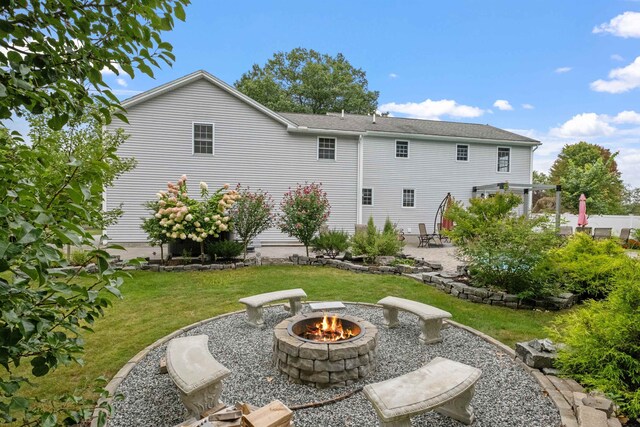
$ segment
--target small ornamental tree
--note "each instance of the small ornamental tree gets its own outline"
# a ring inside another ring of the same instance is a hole
[[[176,184],[169,182],[167,191],[157,193],[158,200],[157,205],[158,209],[153,218],[158,219],[158,224],[164,231],[164,235],[171,239],[191,240],[200,244],[202,261],[204,261],[204,241],[209,236],[218,237],[220,233],[230,229],[230,218],[227,213],[239,197],[238,193],[234,190],[228,190],[228,183],[213,193],[209,193],[208,186],[205,182],[200,182],[201,201],[191,198],[187,190],[187,176],[183,174]]]
[[[153,246],[159,246],[160,252],[161,263],[164,264],[164,245],[170,242],[171,238],[166,234],[166,230],[159,222],[160,220],[154,216],[140,219],[142,219],[141,229],[147,234],[149,243]],[[159,201],[152,201],[145,203],[145,207],[155,214],[160,208]]]
[[[312,183],[304,185],[298,184],[296,189],[290,190],[284,194],[280,207],[281,211],[279,226],[282,231],[290,236],[297,238],[305,246],[307,257],[309,254],[309,247],[314,236],[327,221],[330,214],[330,206],[326,193],[322,189],[321,184]]]
[[[273,213],[274,203],[270,194],[259,190],[255,192],[251,192],[249,187],[242,189],[239,184],[236,188],[239,198],[231,210],[230,214],[234,227],[235,234],[239,237],[242,243],[244,255],[243,259],[246,259],[247,253],[247,246],[252,240],[262,232],[266,230],[273,224],[274,218]]]

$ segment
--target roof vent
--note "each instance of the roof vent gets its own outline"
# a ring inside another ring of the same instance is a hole
[[[372,123],[375,124],[376,122],[376,114],[374,111],[372,118]]]

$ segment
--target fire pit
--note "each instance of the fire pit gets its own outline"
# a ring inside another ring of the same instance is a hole
[[[300,315],[287,319],[276,325],[274,331],[273,360],[279,370],[286,374],[292,382],[309,384],[320,387],[345,386],[367,376],[375,368],[378,330],[372,323],[352,316],[320,313],[309,313]]]

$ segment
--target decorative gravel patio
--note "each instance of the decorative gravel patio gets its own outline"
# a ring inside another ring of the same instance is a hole
[[[279,306],[264,309],[265,329],[258,329],[248,326],[244,321],[244,313],[236,313],[213,320],[189,331],[185,335],[205,334],[209,336],[209,349],[217,360],[231,370],[232,374],[224,381],[223,402],[230,405],[240,400],[260,407],[277,398],[289,406],[330,399],[368,383],[381,381],[401,375],[416,369],[436,356],[446,357],[481,369],[484,373],[478,382],[472,403],[477,419],[474,425],[488,427],[511,426],[548,427],[561,425],[558,411],[533,378],[506,354],[476,335],[455,327],[447,327],[443,331],[444,342],[432,345],[423,345],[418,342],[419,329],[415,316],[400,312],[401,327],[390,330],[383,328],[382,309],[367,305],[347,304],[347,309],[340,312],[368,320],[380,328],[376,371],[365,379],[350,386],[340,388],[318,389],[303,385],[290,383],[272,364],[273,327],[289,315]],[[127,376],[116,391],[125,395],[124,400],[114,402],[115,413],[108,425],[113,427],[137,425],[174,426],[187,418],[186,411],[180,400],[177,390],[168,375],[159,373],[159,361],[165,352],[166,344],[149,352]],[[360,392],[346,399],[326,406],[295,411],[294,420],[296,426],[377,426],[377,417],[371,405]],[[456,421],[433,412],[412,419],[415,426],[462,426]]]

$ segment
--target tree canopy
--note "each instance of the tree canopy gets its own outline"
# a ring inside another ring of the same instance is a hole
[[[624,186],[615,159],[618,153],[613,153],[602,146],[581,141],[576,144],[565,145],[551,168],[549,177],[552,184],[561,184],[563,189],[563,207],[572,212],[577,212],[579,195],[583,193],[587,196],[588,212],[594,214],[611,214],[620,213],[624,194]]]
[[[379,92],[369,90],[365,72],[361,69],[353,67],[342,54],[338,53],[335,57],[312,50],[296,48],[288,52],[278,52],[262,67],[256,64],[235,83],[236,88],[245,94],[271,109],[275,111],[322,114],[329,112],[339,112],[343,110],[347,113],[362,114],[372,113],[376,110]]]

